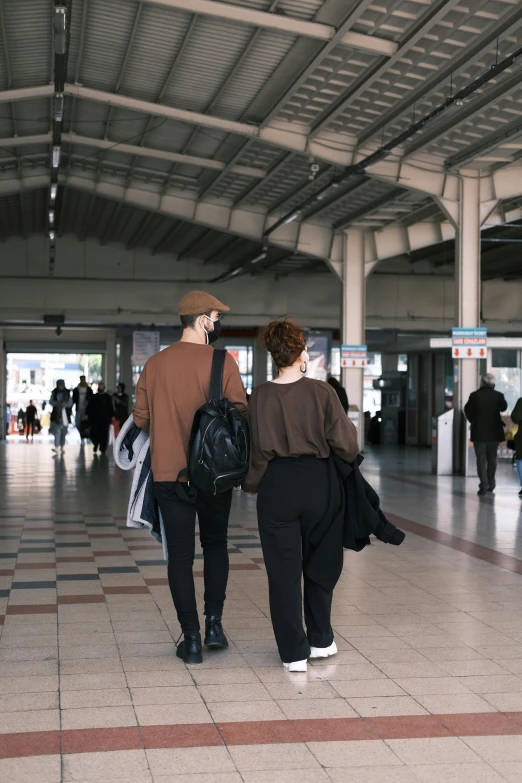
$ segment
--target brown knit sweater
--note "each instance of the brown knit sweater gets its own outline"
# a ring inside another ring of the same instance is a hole
[[[189,440],[194,416],[197,410],[210,399],[210,381],[213,347],[190,343],[178,342],[149,358],[142,372],[136,390],[136,402],[133,408],[133,418],[138,427],[149,430],[153,477],[156,482],[176,481],[181,471],[186,468]],[[238,409],[241,413],[246,414],[247,407],[246,396],[237,364],[231,355],[227,354],[224,372],[224,394]]]
[[[270,460],[276,457],[314,456],[318,458],[328,458],[331,450],[347,461],[353,461],[359,452],[356,429],[345,413],[334,389],[324,382],[304,378],[289,384],[266,383],[254,389],[249,406],[249,415],[252,443],[250,470],[243,484],[243,490],[256,493]]]

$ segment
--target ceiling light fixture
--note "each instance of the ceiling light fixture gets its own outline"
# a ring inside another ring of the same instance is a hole
[[[301,213],[300,210],[296,210],[291,214],[283,221],[285,225],[286,224],[292,222],[296,219],[298,218]]]
[[[55,8],[54,21],[54,39],[55,53],[58,55],[64,55],[66,51],[66,6],[58,6]]]

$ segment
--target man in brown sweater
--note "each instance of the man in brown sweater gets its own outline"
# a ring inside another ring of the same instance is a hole
[[[182,475],[186,469],[190,434],[195,413],[210,398],[210,381],[213,350],[210,345],[219,337],[221,328],[219,316],[230,309],[211,295],[199,290],[188,294],[181,300],[178,311],[183,329],[181,340],[151,357],[147,362],[138,381],[133,416],[136,426],[149,431],[154,491],[163,520],[168,551],[168,580],[184,640],[179,646],[177,655],[188,663],[202,662],[200,629],[192,570],[195,550],[195,522],[197,513],[204,558],[205,644],[209,647],[222,648],[228,645],[221,623],[229,569],[227,545],[227,533],[233,490],[218,495],[206,496],[189,486]],[[226,356],[222,393],[245,415],[248,404],[237,365],[231,355]]]

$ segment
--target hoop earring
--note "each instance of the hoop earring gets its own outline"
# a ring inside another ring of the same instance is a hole
[[[302,363],[300,367],[300,370],[302,374],[306,374],[307,370],[307,363]]]

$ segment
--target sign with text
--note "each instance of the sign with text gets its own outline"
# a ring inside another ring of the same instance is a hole
[[[455,359],[482,359],[487,357],[487,328],[483,327],[477,328],[458,328],[456,327],[452,329],[452,357]]]
[[[134,365],[139,366],[143,366],[149,358],[160,350],[160,332],[156,331],[133,331],[133,353],[132,360]]]
[[[364,368],[367,363],[367,345],[342,345],[341,350],[341,368]]]

